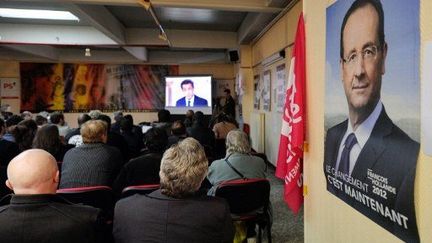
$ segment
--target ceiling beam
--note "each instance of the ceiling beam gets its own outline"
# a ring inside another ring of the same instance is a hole
[[[259,12],[276,13],[282,10],[281,8],[273,7],[269,7],[267,0],[151,0],[152,5],[156,7],[167,7],[190,8],[209,9],[229,11],[250,12]]]
[[[97,45],[119,45],[119,44],[99,31],[92,27],[80,26],[54,25],[39,25],[17,24],[0,24],[0,44],[12,44],[16,43],[23,44],[71,45],[86,45],[90,46]],[[211,31],[182,30],[166,30],[174,48],[190,48],[213,49],[228,49],[237,47],[237,32]],[[156,29],[138,28],[125,28],[125,45],[142,46],[167,46],[166,42],[158,38],[159,33]]]
[[[57,48],[58,58],[54,60],[53,57],[45,57],[45,55],[38,55],[30,54],[33,50],[23,52],[23,50],[16,50],[16,48],[6,48],[3,44],[0,48],[0,60],[12,60],[24,62],[52,62],[54,61],[62,63],[93,63],[116,64],[175,64],[196,63],[200,64],[205,63],[228,63],[227,57],[225,52],[219,52],[205,51],[201,52],[195,51],[176,51],[152,50],[148,51],[148,61],[144,62],[134,57],[121,48],[115,49],[92,49],[89,57],[84,56],[84,49],[81,51],[75,48]],[[39,49],[39,46],[32,46],[30,48]]]
[[[82,5],[70,4],[66,5],[68,9],[80,19],[84,20],[92,26],[113,40],[120,45],[125,45],[125,29],[123,25],[103,6],[89,5]]]
[[[227,57],[225,52],[211,52],[199,51],[201,52],[193,51],[150,51],[149,54],[149,62],[157,64],[184,64],[201,63],[199,64],[206,63],[227,63]]]
[[[261,13],[248,13],[242,22],[238,30],[238,43],[241,44],[248,44],[252,41],[254,37],[258,35],[276,15],[277,14]]]
[[[152,5],[155,7],[165,7],[188,8],[211,9],[228,11],[249,12],[255,12],[276,13],[280,12],[283,8],[276,7],[269,5],[273,0],[204,0],[151,0]],[[32,2],[72,3],[77,4],[111,5],[130,6],[139,6],[139,5],[137,0],[33,0]],[[13,0],[16,1],[29,1],[27,0]]]
[[[148,61],[148,53],[147,48],[143,47],[139,47],[127,46],[122,48],[137,59],[141,61]]]
[[[36,46],[34,45],[2,45],[2,47],[16,51],[23,53],[32,55],[38,57],[45,58],[53,61],[57,61],[59,58],[59,53],[57,49],[57,48],[51,46],[41,45]]]
[[[167,29],[166,32],[169,36],[171,43],[171,47],[178,48],[192,48],[215,49],[228,49],[237,47],[237,32],[211,31],[183,30],[177,30]],[[160,32],[154,29],[140,28],[128,28],[126,31],[126,36],[127,44],[132,45],[168,46],[166,42],[158,38],[159,33]]]
[[[119,45],[126,45],[125,30],[123,24],[118,21],[116,17],[111,14],[104,6],[75,4],[67,4],[67,8],[80,19],[82,19],[114,41]],[[124,49],[137,59],[141,61],[147,61],[147,51],[145,47],[129,47]]]
[[[82,26],[48,25],[40,25],[18,24],[6,24],[0,23],[0,43],[42,44],[63,45],[116,45],[117,43],[99,31],[92,27]]]

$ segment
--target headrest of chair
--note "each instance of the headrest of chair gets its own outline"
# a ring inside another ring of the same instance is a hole
[[[78,193],[83,192],[100,191],[112,191],[112,189],[110,187],[106,186],[90,186],[88,187],[83,187],[69,188],[59,189],[58,188],[57,193]]]
[[[218,187],[229,186],[227,185],[231,186],[240,185],[251,184],[259,182],[269,182],[267,179],[263,178],[249,178],[245,179],[238,179],[226,181],[222,182]]]
[[[246,213],[263,207],[267,208],[269,200],[270,190],[270,184],[268,180],[263,178],[255,178],[251,179],[243,180],[244,179],[236,180],[226,181],[219,185],[216,190],[215,196],[225,198],[230,206],[231,213],[238,214]]]
[[[139,185],[129,186],[125,188],[124,188],[122,192],[124,192],[132,190],[155,190],[160,188],[160,184],[145,184],[143,185]]]

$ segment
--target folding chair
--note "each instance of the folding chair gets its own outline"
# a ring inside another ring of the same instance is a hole
[[[123,189],[121,196],[123,198],[136,194],[140,194],[143,195],[148,194],[160,188],[160,184],[148,184],[144,185],[140,185],[130,186]]]
[[[262,231],[265,227],[267,230],[267,238],[269,243],[271,243],[271,221],[269,213],[269,206],[270,184],[267,179],[257,178],[251,179],[237,179],[223,182],[216,188],[215,196],[221,197],[226,199],[230,207],[231,215],[234,221],[238,221],[253,222],[257,224],[259,229],[258,234],[258,242],[262,242]]]
[[[81,187],[61,189],[56,190],[58,195],[73,203],[87,205],[102,209],[106,213],[111,216],[114,206],[114,196],[111,188],[107,186],[93,186],[89,187]]]

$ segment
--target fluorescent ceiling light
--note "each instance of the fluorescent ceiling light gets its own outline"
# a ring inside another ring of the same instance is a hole
[[[35,19],[39,19],[62,20],[70,20],[79,21],[79,20],[76,16],[71,13],[67,11],[42,10],[32,9],[24,9],[4,8],[0,8],[0,17],[9,18],[16,18]]]

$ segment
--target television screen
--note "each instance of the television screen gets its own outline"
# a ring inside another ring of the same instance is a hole
[[[201,111],[205,114],[212,114],[212,76],[208,75],[203,75],[201,76],[173,76],[165,77],[165,109],[169,110],[173,114],[185,114],[187,110]]]

